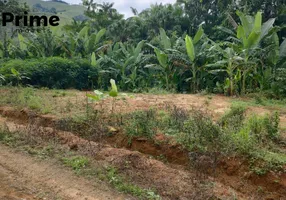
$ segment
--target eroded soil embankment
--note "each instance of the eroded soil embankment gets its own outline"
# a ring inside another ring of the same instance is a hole
[[[162,196],[168,199],[172,199],[176,198],[180,199],[185,198],[192,199],[196,193],[196,189],[193,184],[194,180],[197,179],[196,172],[194,171],[185,170],[179,167],[174,168],[154,159],[150,159],[144,155],[137,152],[133,152],[126,149],[121,149],[104,146],[97,154],[97,158],[105,161],[114,165],[135,181],[146,187],[155,187]],[[286,197],[286,179],[285,174],[279,175],[270,173],[266,176],[259,177],[249,172],[246,163],[241,161],[240,159],[233,158],[221,160],[220,169],[217,174],[216,183],[216,187],[212,189],[214,190],[217,196],[228,196],[234,190],[239,199],[282,199]],[[62,143],[71,146],[75,144],[79,146],[79,149],[86,149],[87,142],[85,140],[66,132],[56,132],[62,139]],[[21,115],[19,122],[26,124],[29,120],[29,115],[34,115],[25,111],[14,111],[11,109],[2,109],[2,114],[12,120],[19,115]],[[32,116],[38,119],[39,124],[49,126],[55,123],[56,119],[45,116]],[[96,146],[98,146],[96,143],[92,143]]]

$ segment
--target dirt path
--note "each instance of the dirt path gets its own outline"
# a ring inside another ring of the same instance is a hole
[[[106,200],[104,199],[116,200],[127,199],[122,195],[108,189],[98,183],[92,183],[74,175],[73,172],[62,168],[53,160],[49,160],[49,162],[38,160],[22,153],[17,152],[1,144],[0,145],[0,200],[36,200],[40,199],[57,200]]]

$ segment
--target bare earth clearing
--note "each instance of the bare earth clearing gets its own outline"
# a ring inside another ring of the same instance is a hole
[[[204,197],[199,198],[201,190],[208,194],[208,189],[199,188],[196,182],[196,172],[188,168],[188,158],[186,152],[175,146],[161,146],[150,144],[144,140],[133,140],[131,146],[126,145],[125,139],[120,137],[108,138],[102,143],[102,148],[98,149],[98,142],[88,142],[70,132],[65,132],[61,130],[55,130],[55,125],[61,118],[71,116],[80,113],[84,113],[85,105],[85,92],[69,91],[67,96],[52,97],[47,94],[51,103],[49,114],[37,114],[29,109],[17,108],[10,105],[0,105],[0,123],[4,124],[12,131],[24,129],[30,122],[32,115],[43,135],[49,134],[59,138],[61,147],[70,148],[76,145],[78,152],[85,152],[90,146],[98,152],[92,158],[102,166],[111,165],[119,169],[121,173],[128,177],[135,183],[144,188],[150,188],[154,187],[163,199],[203,199]],[[29,200],[40,199],[52,199],[56,200],[65,199],[85,200],[100,199],[133,199],[133,197],[127,196],[114,191],[108,184],[100,182],[92,182],[83,177],[77,176],[71,171],[63,167],[54,159],[40,160],[22,152],[18,152],[0,143],[0,199],[7,200],[25,199]],[[217,199],[286,199],[286,173],[278,175],[271,172],[263,177],[257,176],[248,171],[246,161],[239,158],[226,158],[219,163],[217,177],[207,177],[206,180],[214,184],[212,191]],[[230,107],[232,99],[222,96],[212,96],[172,94],[164,95],[136,94],[134,98],[129,98],[116,102],[115,111],[122,113],[154,107],[163,107],[167,105],[174,105],[187,109],[197,107],[210,110],[216,120]],[[280,111],[280,123],[282,132],[286,137],[286,107],[254,106],[248,106],[247,114],[255,113],[263,114],[272,112],[276,110]],[[107,99],[101,104],[93,104],[99,108],[103,104],[105,109],[111,110],[112,104],[111,100]],[[167,163],[155,158],[163,153],[168,161]],[[163,135],[158,135],[156,140],[161,141],[167,140]],[[2,90],[1,95],[10,91]]]

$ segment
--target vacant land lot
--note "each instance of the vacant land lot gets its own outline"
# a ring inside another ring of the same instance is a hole
[[[12,88],[6,87],[0,89],[0,131],[0,199],[145,199],[286,199],[286,103],[281,101],[253,98],[231,98],[213,95],[165,94],[160,95],[148,94],[121,94],[118,98],[107,97],[95,102],[86,96],[92,92],[81,92],[73,90],[39,90],[28,88]]]

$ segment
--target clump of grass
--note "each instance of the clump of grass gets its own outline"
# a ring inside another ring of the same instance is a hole
[[[14,144],[15,138],[11,135],[5,130],[2,128],[0,130],[0,141],[5,144],[10,145]]]
[[[109,167],[107,170],[107,177],[109,181],[118,191],[131,194],[140,198],[141,199],[155,200],[159,200],[162,198],[153,191],[149,189],[143,189],[140,187],[131,183],[129,183],[125,182],[123,178],[119,175],[118,176],[117,170],[113,167]]]
[[[67,94],[65,91],[57,90],[55,90],[52,95],[52,97],[65,97]]]
[[[245,119],[245,115],[246,107],[242,105],[232,105],[229,111],[228,111],[222,116],[218,122],[222,127],[226,127],[233,126],[238,127],[240,126],[242,121]]]
[[[89,162],[88,158],[81,156],[73,156],[75,157],[67,158],[63,158],[62,160],[65,165],[70,167],[77,172],[78,172],[82,169],[88,166]]]
[[[234,105],[250,106],[253,106],[258,107],[256,106],[270,107],[276,109],[286,108],[285,106],[286,100],[286,99],[279,99],[267,98],[265,95],[261,94],[250,94],[252,95],[247,95],[252,98],[248,100],[233,100],[232,103]]]

